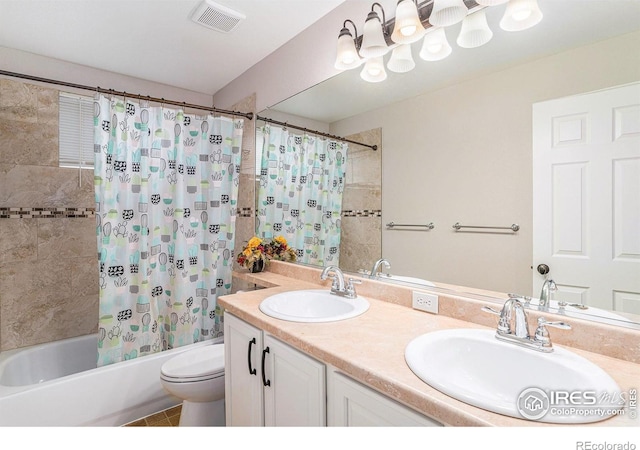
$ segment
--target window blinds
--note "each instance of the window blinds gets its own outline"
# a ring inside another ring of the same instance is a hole
[[[94,164],[93,143],[94,145],[94,127],[93,123],[94,109],[94,101],[92,97],[81,96],[60,92],[59,99],[59,166],[63,167],[84,168],[91,168]]]

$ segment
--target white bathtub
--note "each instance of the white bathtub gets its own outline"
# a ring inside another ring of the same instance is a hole
[[[179,353],[200,346],[222,342],[222,337],[147,356],[102,367],[96,369],[97,351],[97,335],[89,335],[0,353],[0,426],[119,426],[181,403],[178,398],[168,395],[160,383],[160,367],[166,360]]]

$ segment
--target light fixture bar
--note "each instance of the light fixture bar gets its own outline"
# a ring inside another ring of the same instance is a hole
[[[484,9],[507,2],[507,7],[500,24],[501,29],[508,31],[520,31],[536,25],[542,18],[542,13],[537,4],[537,0],[426,0],[418,4],[419,0],[398,0],[394,18],[386,19],[384,9],[380,3],[373,3],[365,21],[364,30],[359,37],[353,21],[346,20],[338,37],[335,68],[345,70],[364,65],[360,73],[361,78],[369,82],[380,82],[387,78],[383,57],[390,51],[392,55],[386,66],[391,72],[402,73],[411,71],[415,66],[411,46],[414,42],[423,41],[419,54],[420,58],[427,61],[437,61],[445,58],[453,51],[447,40],[445,28],[461,22],[462,26],[456,41],[460,48],[474,48],[484,45],[492,39],[493,33],[488,25]],[[346,28],[347,22],[352,24],[356,35],[354,40],[350,31]],[[376,7],[381,11],[382,19],[378,14]]]
[[[417,7],[420,20],[424,28],[427,29],[434,26],[428,20],[432,10],[434,0],[426,0],[426,1],[419,3]],[[479,4],[474,0],[462,0],[469,10],[469,14],[488,7]],[[393,30],[395,25],[395,16],[384,23],[384,29],[389,30]],[[393,46],[397,44],[391,39],[390,34],[392,33],[385,33],[384,36],[386,41],[389,46]],[[362,34],[356,40],[356,47],[360,49],[362,42]]]

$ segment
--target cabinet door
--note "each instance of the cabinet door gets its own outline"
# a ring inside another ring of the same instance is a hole
[[[281,342],[265,333],[264,342],[264,363],[265,379],[268,385],[264,387],[265,426],[326,426],[326,396],[325,365]]]
[[[224,314],[225,375],[225,394],[226,426],[264,426],[263,390],[260,368],[260,359],[263,346],[262,337],[262,331],[229,314]]]
[[[441,424],[369,388],[330,368],[327,375],[328,391],[327,407],[328,417],[328,426],[365,427],[380,426],[384,427],[395,426],[442,426]]]

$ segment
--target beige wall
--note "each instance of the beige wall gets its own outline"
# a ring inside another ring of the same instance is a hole
[[[58,168],[58,90],[0,78],[0,208],[13,208],[1,211],[0,226],[0,351],[91,333],[97,331],[98,303],[98,273],[94,215],[93,170],[82,170],[81,178],[77,169]],[[51,217],[54,210],[61,215]],[[81,208],[75,213],[69,208]]]
[[[17,78],[0,76],[0,351],[92,333],[97,330],[98,308],[98,273],[94,215],[93,170],[83,170],[80,183],[78,170],[58,167],[58,89],[89,95],[93,93],[38,83],[27,83]],[[212,96],[76,65],[0,47],[0,66],[3,70],[59,80],[205,105],[212,104]],[[250,125],[244,136],[250,146],[254,133]]]
[[[596,44],[583,47],[467,81],[332,124],[331,133],[346,135],[362,130],[383,127],[383,166],[382,223],[436,223],[433,231],[382,230],[382,255],[391,262],[391,273],[414,276],[442,282],[506,292],[532,292],[532,103],[595,90],[640,80],[640,33],[636,32]],[[470,225],[492,225],[507,226],[517,222],[522,228],[517,234],[502,235],[453,232],[452,225],[457,222]]]

